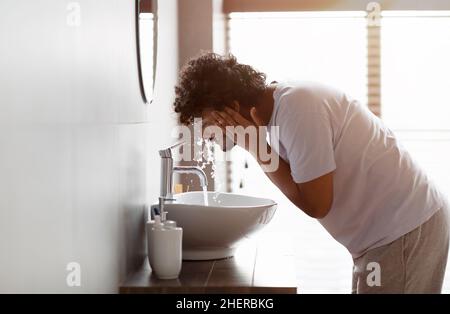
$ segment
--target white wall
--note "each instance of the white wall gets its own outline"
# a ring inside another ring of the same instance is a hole
[[[179,32],[183,35],[179,37],[180,54],[179,55],[179,63],[181,67],[190,59],[198,54],[202,50],[212,50],[213,46],[213,4],[212,0],[179,0]]]
[[[143,105],[139,92],[135,49],[134,0],[77,0],[81,7],[81,24],[75,28],[67,25],[67,4],[74,1],[50,0],[1,0],[0,6],[0,292],[116,292],[118,284],[129,271],[141,264],[145,254],[143,232],[144,204],[156,197],[159,190],[159,162],[155,151],[169,140],[172,121],[170,113],[178,62],[177,47],[177,0],[160,0],[160,38],[156,98],[152,105]],[[67,287],[66,282],[66,264],[77,261],[81,266],[81,287]]]

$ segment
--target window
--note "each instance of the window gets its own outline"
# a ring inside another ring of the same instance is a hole
[[[250,64],[268,74],[268,81],[290,79],[318,81],[338,87],[367,105],[374,98],[377,105],[381,104],[382,117],[403,141],[412,154],[442,188],[450,195],[450,167],[447,162],[450,152],[450,58],[450,15],[443,11],[424,12],[408,11],[384,13],[381,23],[381,37],[368,31],[365,11],[360,11],[323,12],[266,12],[230,13],[228,23],[228,48],[241,62]],[[289,202],[265,176],[253,160],[245,151],[237,149],[233,152],[232,177],[233,191],[241,193],[268,195],[279,203],[279,210],[269,228],[279,231],[289,231],[295,237],[299,288],[302,293],[315,292],[349,293],[351,286],[352,261],[345,249],[331,238],[315,220],[308,217]],[[379,71],[381,67],[381,79],[371,79],[370,84],[382,85],[373,92],[372,85],[368,86],[368,76]],[[369,72],[368,60],[372,60],[377,68]],[[449,291],[449,279],[444,285],[444,291]],[[373,57],[381,54],[381,64]],[[372,38],[376,40],[375,51],[371,42]]]
[[[343,89],[362,101],[367,102],[366,90],[367,80],[366,41],[366,29],[365,12],[281,12],[277,13],[230,13],[229,30],[229,43],[230,51],[237,56],[241,62],[251,64],[268,74],[268,80],[301,79],[320,81]]]
[[[429,176],[441,189],[446,195],[450,195],[450,166],[448,162],[450,158],[450,20],[450,11],[411,11],[407,12],[385,12],[382,19],[381,36],[381,73],[382,117],[393,130],[413,156],[426,171]],[[450,269],[448,268],[444,285],[444,292],[450,293]]]
[[[414,12],[387,12],[383,13],[381,32],[382,86],[383,119],[393,128],[403,130],[450,130],[450,25],[450,11],[430,12]]]

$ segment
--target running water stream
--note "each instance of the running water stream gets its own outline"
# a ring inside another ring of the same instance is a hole
[[[216,176],[216,167],[214,155],[214,150],[215,140],[208,140],[201,138],[196,141],[194,145],[199,146],[200,153],[197,157],[196,161],[198,165],[203,169],[205,169],[207,165],[211,165],[211,177],[214,179]],[[203,202],[205,206],[209,206],[207,187],[205,186],[203,189]],[[213,199],[215,202],[220,192],[215,192],[213,196]]]
[[[207,187],[205,186],[203,186],[203,201],[205,206],[206,206],[210,205],[208,204],[208,200]]]

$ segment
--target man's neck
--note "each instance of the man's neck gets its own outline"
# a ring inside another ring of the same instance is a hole
[[[261,97],[256,107],[256,110],[258,115],[262,121],[264,125],[268,125],[270,121],[272,114],[274,106],[274,101],[273,94],[275,90],[276,86],[276,84],[272,84],[268,86],[267,87],[264,93]]]

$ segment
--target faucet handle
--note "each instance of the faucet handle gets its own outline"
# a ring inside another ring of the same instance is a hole
[[[184,144],[186,142],[184,141],[180,141],[167,148],[162,150],[159,150],[159,153],[162,158],[171,158],[172,156],[172,149],[173,149]]]

